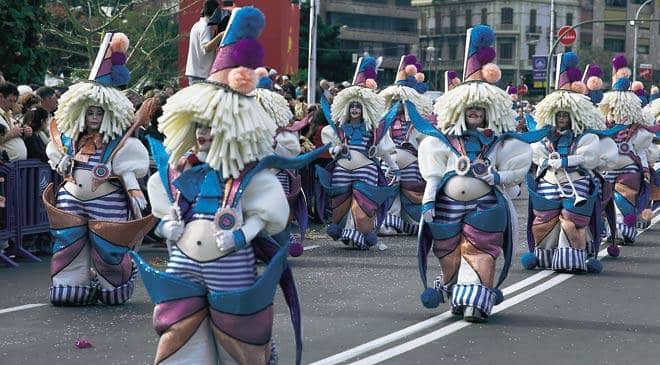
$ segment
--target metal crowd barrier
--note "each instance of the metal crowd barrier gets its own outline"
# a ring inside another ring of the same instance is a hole
[[[0,165],[0,196],[4,197],[4,208],[0,207],[0,242],[9,241],[9,245],[4,254],[0,252],[0,261],[12,267],[19,266],[11,257],[27,259],[33,261],[40,262],[41,260],[23,247],[24,236],[48,232],[49,228],[47,215],[41,197],[44,190],[49,183],[53,182],[57,184],[61,181],[60,177],[52,170],[48,164],[37,160],[23,160]]]

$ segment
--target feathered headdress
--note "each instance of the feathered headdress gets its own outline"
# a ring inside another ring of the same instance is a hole
[[[639,123],[645,125],[649,123],[649,118],[645,117],[643,113],[640,99],[630,89],[631,85],[630,78],[630,69],[627,68],[627,61],[624,55],[617,55],[612,59],[613,75],[613,81],[612,90],[605,93],[602,100],[599,104],[599,108],[602,114],[617,123],[628,125],[635,123]]]
[[[58,129],[67,137],[76,140],[81,132],[85,130],[85,113],[88,107],[95,106],[104,108],[104,116],[100,128],[105,143],[120,136],[132,125],[134,117],[134,109],[132,103],[118,88],[127,85],[130,79],[130,73],[126,65],[126,53],[130,42],[124,33],[106,33],[102,42],[87,82],[81,82],[73,85],[59,98],[59,107],[55,113]]]
[[[445,134],[462,135],[467,128],[464,114],[466,109],[470,107],[483,107],[486,111],[487,128],[499,133],[515,130],[516,125],[515,119],[516,115],[511,106],[511,100],[506,92],[493,84],[500,80],[501,74],[499,67],[491,62],[495,59],[496,53],[492,46],[495,39],[495,34],[489,26],[483,25],[477,25],[467,31],[466,49],[464,65],[464,83],[455,87],[436,100],[434,110],[438,121],[437,125]]]

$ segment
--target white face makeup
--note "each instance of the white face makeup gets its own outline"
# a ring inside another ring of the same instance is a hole
[[[557,128],[563,131],[569,129],[571,124],[570,114],[564,111],[560,111],[555,114],[555,123]]]
[[[475,129],[480,127],[484,127],[485,115],[485,109],[480,107],[471,107],[466,109],[465,114],[465,118],[468,129]]]
[[[362,118],[362,107],[360,104],[356,103],[352,103],[349,107],[349,116],[351,121],[360,121]]]
[[[91,106],[86,109],[85,115],[85,125],[86,129],[90,131],[95,132],[99,131],[104,117],[104,109],[100,107],[96,106]]]
[[[199,152],[208,152],[211,146],[213,138],[211,134],[211,129],[208,127],[197,125],[195,132],[197,147]]]

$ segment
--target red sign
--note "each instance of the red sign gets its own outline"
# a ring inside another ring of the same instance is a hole
[[[571,26],[564,26],[559,29],[558,34],[558,38],[560,39],[560,43],[565,46],[569,46],[573,44],[575,42],[577,34],[576,33],[575,29],[572,29]],[[562,37],[563,34],[563,38]]]

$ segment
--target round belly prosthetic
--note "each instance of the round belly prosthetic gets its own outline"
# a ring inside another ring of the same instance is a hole
[[[396,148],[395,160],[397,164],[400,169],[403,169],[407,167],[416,161],[417,161],[417,156],[414,155],[407,150]]]
[[[214,234],[216,231],[215,224],[212,220],[198,219],[190,222],[186,225],[183,234],[177,243],[178,248],[187,256],[197,261],[204,262],[212,261],[222,256],[220,251],[217,246]]]
[[[360,152],[351,150],[349,149],[350,159],[346,158],[340,158],[337,162],[338,165],[347,170],[353,170],[375,163]]]
[[[443,191],[446,196],[452,199],[460,201],[470,201],[481,197],[491,192],[493,188],[483,181],[474,177],[462,176],[454,176],[447,181],[443,187]]]
[[[73,196],[82,201],[91,200],[110,194],[120,189],[120,187],[107,180],[99,184],[92,171],[81,169],[75,169],[73,175],[75,181],[65,183],[64,188]],[[93,185],[98,184],[97,187]]]

